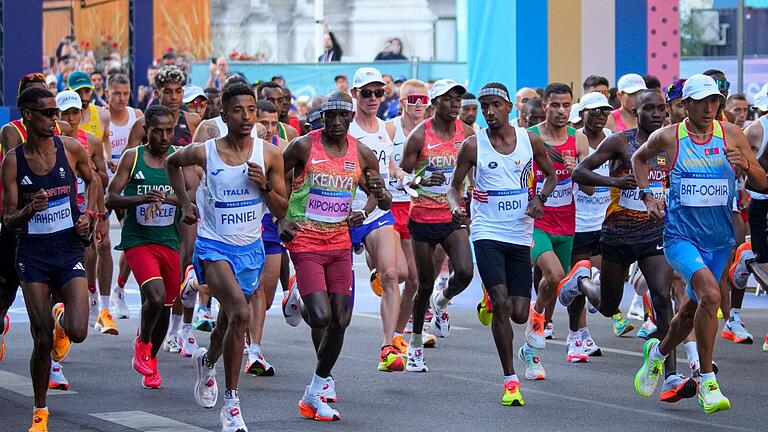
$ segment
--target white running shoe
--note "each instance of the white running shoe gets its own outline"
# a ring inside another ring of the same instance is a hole
[[[52,360],[51,365],[48,389],[69,390],[70,387],[68,381],[64,375],[63,370],[60,363]]]
[[[180,352],[183,357],[192,357],[193,353],[199,348],[198,344],[192,330],[190,328],[186,331],[181,330],[178,337],[176,341],[181,340],[181,348]]]
[[[411,372],[428,372],[429,370],[425,362],[423,352],[423,347],[414,348],[412,345],[407,348],[407,354],[406,371]]]
[[[551,340],[554,339],[554,327],[552,322],[550,322],[545,325],[544,331],[544,335],[545,339]]]
[[[567,349],[567,362],[571,363],[575,363],[588,362],[588,355],[586,354],[583,342],[580,338],[575,338],[569,340],[566,345]]]
[[[163,344],[163,350],[173,353],[178,353],[182,351],[181,341],[178,334],[168,334]]]
[[[240,408],[239,400],[236,400],[234,404],[223,406],[220,413],[220,418],[222,426],[222,432],[248,432],[248,429],[242,417],[242,414]]]
[[[442,309],[436,304],[437,296],[442,292],[435,289],[430,297],[430,302],[433,313],[432,319],[430,322],[430,326],[431,334],[441,338],[447,338],[450,332],[450,319],[446,309]]]
[[[588,336],[583,339],[583,344],[585,353],[589,356],[593,356],[597,357],[602,356],[602,352],[600,348],[599,348],[591,337],[592,336]]]
[[[216,373],[215,368],[208,368],[205,362],[205,356],[208,349],[200,347],[196,350],[192,357],[196,367],[197,374],[194,392],[194,397],[198,404],[204,408],[212,408],[216,405],[218,397],[218,390],[216,380]]]
[[[302,319],[301,313],[302,303],[298,288],[296,282],[296,278],[294,274],[289,281],[289,289],[287,295],[285,295],[282,301],[282,310],[286,321],[290,326],[295,327],[301,323]]]
[[[518,358],[526,365],[525,378],[529,380],[544,380],[546,377],[545,371],[537,355],[535,350],[527,350],[523,345],[518,352]]]
[[[329,421],[340,420],[340,416],[337,410],[334,409],[328,405],[327,400],[319,393],[310,394],[309,387],[308,385],[305,389],[304,395],[298,404],[300,413],[303,417],[320,421]]]
[[[93,293],[89,291],[89,327],[93,328],[98,321],[98,316],[100,311],[99,308],[99,296],[98,291]]]
[[[330,374],[326,379],[326,383],[324,384],[321,392],[321,396],[327,401],[325,402],[333,403],[337,402],[337,394],[335,388],[335,382]]]
[[[130,314],[129,309],[127,303],[125,299],[125,293],[124,289],[116,286],[112,290],[110,297],[110,308],[114,313],[115,318],[120,319],[130,319]]]
[[[274,376],[275,372],[274,368],[264,357],[262,352],[253,350],[249,348],[247,354],[247,363],[243,372],[257,376]]]
[[[628,312],[626,316],[630,319],[634,319],[640,321],[644,321],[644,307],[643,303],[642,296],[640,296],[635,293],[633,298]]]
[[[182,281],[180,293],[180,298],[183,306],[187,309],[194,308],[199,290],[196,274],[192,265],[189,265],[186,269],[183,281]]]
[[[739,289],[745,290],[751,273],[749,270],[747,265],[748,261],[754,259],[755,255],[751,248],[751,243],[743,243],[737,250],[734,263],[729,271],[734,286]]]

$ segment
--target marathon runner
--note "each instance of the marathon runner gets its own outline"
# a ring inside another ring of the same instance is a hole
[[[543,216],[543,203],[556,186],[557,177],[542,138],[522,128],[511,126],[507,120],[512,108],[508,92],[504,84],[490,83],[483,87],[478,96],[488,128],[466,139],[459,153],[455,173],[448,194],[448,201],[453,213],[467,214],[462,203],[464,180],[474,168],[475,176],[472,204],[472,238],[478,270],[493,307],[492,331],[504,373],[502,405],[521,406],[525,404],[519,389],[519,380],[514,369],[513,334],[510,318],[517,324],[525,324],[528,319],[532,282],[530,250],[533,228],[533,219]],[[534,159],[546,178],[539,194],[530,198],[530,180]]]
[[[710,77],[714,79],[723,98],[727,99],[729,96],[730,83],[727,79],[725,75],[721,70],[713,69],[709,69],[702,74]],[[721,102],[717,112],[717,120],[724,121],[728,121],[724,113],[725,107],[725,100],[721,101]]]
[[[259,100],[267,100],[273,103],[277,108],[279,113],[281,113],[281,117],[284,110],[285,97],[284,96],[284,88],[277,84],[271,81],[266,81],[257,86],[256,94]],[[279,138],[283,139],[290,142],[295,138],[299,136],[297,129],[281,120],[278,126]],[[290,104],[290,94],[287,102]]]
[[[110,209],[125,209],[125,216],[120,243],[114,249],[124,251],[127,263],[133,271],[140,288],[142,301],[140,318],[139,333],[134,343],[133,367],[142,377],[142,385],[146,388],[159,388],[162,382],[157,363],[157,354],[160,349],[167,331],[170,308],[178,292],[181,274],[179,256],[179,241],[177,199],[172,193],[164,165],[165,159],[176,150],[171,144],[174,132],[173,113],[169,108],[162,105],[154,105],[147,109],[145,116],[145,124],[148,143],[126,151],[120,161],[116,172],[109,186],[107,204]]]
[[[630,129],[613,135],[604,141],[594,154],[581,163],[574,172],[574,177],[582,183],[602,187],[611,186],[611,200],[603,225],[601,240],[603,256],[600,287],[582,284],[575,278],[563,286],[560,292],[560,299],[563,304],[569,304],[575,294],[580,296],[579,286],[595,307],[606,317],[615,315],[623,296],[625,275],[632,263],[637,261],[651,294],[657,328],[655,334],[663,337],[668,331],[672,314],[670,290],[672,279],[672,269],[664,256],[663,234],[664,230],[664,220],[655,218],[649,213],[641,199],[643,192],[638,188],[631,170],[630,161],[638,148],[646,142],[651,134],[662,127],[666,114],[666,103],[658,92],[651,90],[642,90],[636,94],[634,111],[638,120],[638,129]],[[683,398],[693,397],[696,393],[696,382],[676,373],[676,358],[674,354],[667,357],[664,366],[666,372],[660,400],[666,402],[675,402]],[[649,163],[648,178],[649,189],[662,201],[664,194],[664,188],[672,161],[669,155],[659,154]],[[609,175],[601,174],[598,169],[607,162],[611,165]]]
[[[765,172],[749,148],[749,144],[738,126],[716,120],[717,111],[724,99],[714,79],[698,73],[688,79],[682,89],[688,117],[684,122],[666,127],[652,135],[647,142],[638,149],[632,159],[634,175],[638,186],[643,192],[643,200],[650,216],[656,219],[666,218],[664,237],[664,252],[671,265],[686,281],[690,299],[675,316],[663,341],[653,338],[647,341],[644,348],[644,362],[634,379],[636,392],[645,398],[652,394],[664,369],[663,363],[667,356],[674,357],[674,348],[685,339],[691,329],[695,330],[701,364],[701,382],[698,393],[699,402],[707,414],[730,409],[730,403],[720,390],[712,366],[713,349],[717,330],[716,312],[720,302],[719,279],[734,243],[731,209],[735,194],[735,170],[743,170],[752,185],[761,190],[766,188]],[[674,162],[671,168],[669,201],[665,215],[664,206],[655,197],[648,183],[649,167],[646,161],[655,159],[663,152]],[[761,154],[762,164],[767,162]]]
[[[347,134],[353,113],[352,99],[349,94],[335,91],[325,97],[321,106],[325,127],[291,142],[283,154],[286,173],[294,172],[287,218],[277,216],[281,239],[285,241],[295,267],[297,285],[304,303],[317,355],[317,362],[312,379],[299,403],[299,411],[303,417],[324,421],[340,420],[340,414],[327,403],[336,401],[335,385],[331,373],[342,348],[345,331],[351,319],[353,285],[351,246],[348,225],[352,221],[349,216],[356,187],[360,185],[375,199],[380,209],[387,210],[391,204],[391,198],[379,173],[379,163],[375,155],[369,148]]]
[[[261,238],[261,222],[266,204],[274,216],[283,217],[287,205],[285,194],[281,155],[279,149],[250,136],[256,117],[256,100],[251,86],[239,83],[225,88],[222,93],[223,118],[229,127],[228,134],[222,138],[195,144],[179,149],[167,158],[168,177],[182,209],[185,224],[193,224],[199,220],[193,260],[196,275],[200,284],[208,284],[211,293],[221,305],[216,325],[211,334],[210,349],[198,348],[193,355],[197,371],[194,395],[197,402],[206,409],[216,405],[218,395],[215,366],[217,360],[224,354],[225,382],[225,401],[221,412],[222,432],[247,432],[239,404],[238,385],[244,342],[250,314],[247,300],[257,288],[264,262],[264,250]],[[181,169],[186,166],[199,167],[205,171],[204,186],[197,189],[197,207],[189,199]]]
[[[746,96],[742,93],[734,93],[736,94],[729,95],[726,101],[724,112],[731,115],[733,118],[732,124],[733,123],[743,129],[745,126],[746,120],[749,113],[749,104]]]
[[[410,187],[417,189],[417,197],[412,197],[408,225],[410,231],[419,284],[412,311],[413,328],[407,354],[406,370],[413,372],[427,372],[428,368],[424,361],[423,348],[423,334],[424,316],[428,306],[432,306],[433,316],[429,326],[433,335],[446,338],[451,330],[447,307],[450,299],[461,293],[473,279],[473,264],[466,223],[466,212],[451,211],[446,196],[455,169],[456,159],[463,140],[474,134],[474,130],[458,119],[462,95],[467,92],[465,88],[452,80],[444,79],[436,81],[429,93],[431,104],[435,109],[435,114],[416,127],[408,137],[405,144],[400,168],[407,173],[413,173],[414,177]],[[444,249],[453,267],[453,273],[446,288],[442,291],[434,290],[435,277],[439,269],[435,266],[434,258],[437,244]]]
[[[683,101],[682,94],[682,89],[686,79],[677,79],[668,86],[666,93],[666,98],[668,117],[670,124],[676,124],[681,122],[685,119],[687,115]]]
[[[511,122],[512,126],[518,127],[522,127],[523,115],[523,107],[531,100],[536,99],[540,99],[539,95],[534,88],[527,87],[523,87],[518,90],[515,96],[515,107],[517,111],[518,115]]]
[[[622,76],[618,81],[617,85],[619,98],[621,103],[621,107],[611,112],[611,118],[613,121],[613,132],[620,132],[627,129],[633,129],[637,127],[637,120],[632,113],[635,106],[635,99],[636,93],[647,88],[645,82],[641,76],[637,74],[631,73]]]
[[[546,118],[543,101],[539,98],[530,100],[523,106],[522,113],[522,119],[519,127],[529,128],[540,123],[544,122]]]
[[[59,111],[53,94],[46,89],[34,87],[25,90],[18,97],[17,104],[26,125],[26,141],[5,155],[2,168],[4,222],[7,228],[18,232],[16,266],[29,317],[34,346],[30,362],[35,404],[30,432],[47,432],[48,411],[46,394],[52,369],[52,359],[57,366],[68,354],[71,342],[80,343],[86,338],[88,325],[88,294],[83,261],[83,246],[90,241],[95,221],[94,213],[101,185],[91,169],[89,154],[76,139],[54,136]],[[82,178],[86,186],[87,208],[82,215],[77,205],[76,177]],[[54,294],[63,300],[56,304],[50,314],[51,301]]]
[[[461,107],[459,118],[466,124],[472,127],[475,132],[479,131],[482,128],[476,122],[478,111],[480,105],[475,95],[471,93],[466,93],[462,96]]]

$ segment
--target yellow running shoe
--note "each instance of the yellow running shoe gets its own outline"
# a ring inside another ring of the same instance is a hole
[[[393,338],[392,344],[395,348],[401,355],[405,355],[407,349],[409,345],[405,340],[403,336],[399,335]]]
[[[718,383],[713,379],[705,381],[699,386],[698,402],[703,408],[706,414],[710,414],[730,409],[730,402],[720,391]]]
[[[108,308],[103,308],[99,314],[98,319],[94,327],[98,331],[99,331],[103,334],[118,335],[119,332],[115,324],[111,314]]]
[[[477,313],[479,321],[485,326],[489,326],[492,321],[493,316],[492,313],[492,307],[490,299],[484,285],[481,285],[483,292],[483,297],[477,306]]]
[[[380,275],[378,274],[376,269],[372,269],[370,277],[370,283],[372,291],[379,297],[382,297],[383,288],[382,288]]]
[[[48,432],[47,423],[48,425],[48,418],[49,414],[48,410],[35,409],[33,415],[32,425],[28,430],[28,432]]]
[[[504,393],[502,399],[502,405],[507,406],[524,406],[525,402],[519,390],[520,383],[517,381],[511,380],[504,385]]]
[[[378,370],[384,372],[397,372],[405,370],[405,362],[403,356],[397,351],[395,347],[391,345],[382,347],[381,352],[380,361],[378,366]]]
[[[71,343],[65,331],[60,322],[64,312],[64,303],[57,303],[52,310],[54,321],[54,345],[51,354],[53,360],[59,362],[63,361],[67,356],[70,350]]]

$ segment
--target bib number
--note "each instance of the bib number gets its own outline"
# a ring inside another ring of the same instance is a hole
[[[454,167],[441,168],[427,167],[425,170],[425,177],[429,176],[436,172],[440,172],[444,174],[446,180],[441,184],[435,186],[421,187],[426,192],[437,195],[446,195],[451,184],[454,172]]]
[[[175,221],[175,217],[176,207],[168,204],[164,204],[158,209],[156,209],[153,217],[149,219],[147,217],[147,213],[149,209],[149,204],[143,204],[136,207],[136,220],[139,225],[146,226],[152,226],[156,227],[173,225]]]
[[[487,213],[490,219],[494,221],[512,221],[522,219],[526,217],[525,213],[528,202],[528,189],[513,189],[511,190],[487,191],[488,202],[480,205],[479,210]]]
[[[328,223],[339,223],[344,221],[348,217],[350,210],[350,203],[352,196],[351,192],[341,191],[329,191],[321,189],[310,189],[307,200],[306,209],[306,217],[311,220]]]
[[[690,173],[683,173],[681,177],[680,190],[681,205],[689,207],[706,207],[727,206],[731,205],[728,200],[729,194],[729,183],[727,179],[721,178],[718,174]]]
[[[573,202],[573,185],[571,177],[566,179],[559,180],[556,187],[549,196],[545,205],[547,207],[561,207],[569,205]],[[543,180],[537,183],[536,191],[537,195],[543,189]]]
[[[28,223],[28,234],[50,234],[62,231],[74,227],[70,205],[69,197],[62,198],[48,202],[48,207],[43,211],[35,213]]]
[[[253,223],[260,223],[263,213],[263,201],[260,199],[252,199],[251,200],[224,202],[218,201],[214,203],[214,209],[217,233],[223,235],[237,235],[245,233],[253,229]]]
[[[576,200],[577,209],[578,208],[589,214],[604,214],[607,206],[610,201],[610,187],[595,187],[593,195],[590,196],[584,193],[580,190],[577,191]]]
[[[621,190],[621,193],[619,201],[619,205],[624,208],[636,211],[644,212],[648,211],[644,203],[640,198],[640,188],[636,188],[631,190]],[[650,182],[649,186],[652,191],[654,196],[657,200],[661,200],[663,195],[663,184],[660,182]]]

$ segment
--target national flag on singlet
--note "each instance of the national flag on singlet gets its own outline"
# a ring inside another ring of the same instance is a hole
[[[353,171],[356,169],[356,165],[354,161],[345,161],[344,164],[344,169],[347,170]]]
[[[720,154],[720,152],[719,148],[705,148],[704,151],[705,156],[711,156]]]

